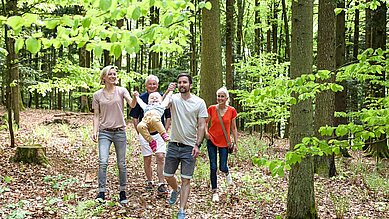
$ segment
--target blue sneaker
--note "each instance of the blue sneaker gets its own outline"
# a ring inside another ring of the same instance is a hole
[[[180,188],[179,186],[177,191],[172,190],[170,198],[168,202],[169,202],[169,205],[173,205],[175,204],[180,193]]]
[[[177,219],[185,219],[186,216],[184,211],[180,209],[177,215]]]

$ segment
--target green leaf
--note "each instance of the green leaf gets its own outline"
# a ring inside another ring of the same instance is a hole
[[[13,16],[9,18],[8,17],[7,24],[8,25],[13,29],[16,30],[22,28],[24,23],[24,19],[22,17],[18,16]]]
[[[25,21],[25,25],[26,27],[30,27],[32,25],[30,24],[37,23],[38,19],[38,15],[36,14],[26,13],[28,14],[23,15],[24,21]]]
[[[169,14],[169,15],[165,17],[164,23],[165,27],[167,27],[172,23],[173,19],[173,15],[171,14]]]
[[[205,8],[209,10],[211,10],[212,6],[213,5],[209,2],[206,2],[205,4]]]
[[[141,10],[139,6],[137,6],[132,13],[131,17],[133,18],[131,19],[138,20],[140,18],[141,14]]]
[[[343,10],[343,8],[337,8],[334,10],[335,14],[335,15],[339,15]]]
[[[51,40],[50,40],[46,38],[41,38],[41,41],[43,45],[44,50],[45,49],[49,48],[52,44]]]
[[[89,17],[87,17],[83,19],[82,22],[82,26],[85,28],[89,28],[91,23],[91,18]]]
[[[31,37],[26,40],[26,44],[27,50],[33,54],[35,54],[39,51],[40,51],[41,46],[40,41],[35,38]]]
[[[104,11],[105,11],[109,10],[112,4],[112,0],[100,0],[99,4],[99,8]]]
[[[102,53],[103,53],[103,49],[101,45],[97,45],[96,47],[95,45],[94,52],[96,56],[97,57],[101,57]]]
[[[330,85],[330,89],[334,92],[342,91],[343,90],[343,86],[333,83],[331,84]]]
[[[113,54],[117,60],[118,57],[119,58],[122,53],[122,49],[120,45],[121,44],[112,44],[111,49],[111,54]]]
[[[341,125],[337,127],[335,131],[336,136],[339,137],[346,135],[348,132],[348,130],[346,126],[345,125]]]
[[[55,19],[50,20],[46,21],[46,28],[51,29],[57,28],[55,27],[59,24],[59,20]]]
[[[17,40],[16,38],[15,45],[15,52],[17,53],[23,48],[24,44],[24,39],[22,38],[18,38]]]

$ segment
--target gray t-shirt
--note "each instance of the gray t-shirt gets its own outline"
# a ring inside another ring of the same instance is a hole
[[[208,116],[206,105],[203,99],[193,94],[192,93],[189,99],[185,100],[182,98],[180,93],[172,95],[171,102],[171,141],[186,144],[194,147],[196,142],[198,121],[199,118],[207,118]]]
[[[95,92],[93,96],[92,108],[99,111],[100,119],[99,117],[100,123],[99,130],[109,128],[125,128],[126,124],[124,118],[124,98],[131,99],[130,95],[127,89],[122,87],[116,86],[114,93],[110,95],[106,93],[101,89]]]

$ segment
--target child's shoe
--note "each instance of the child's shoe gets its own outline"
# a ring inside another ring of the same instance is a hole
[[[149,145],[153,152],[155,152],[157,148],[157,144],[156,140],[152,140],[149,144]]]
[[[170,138],[168,134],[166,133],[165,133],[161,135],[162,138],[165,142],[170,141]]]

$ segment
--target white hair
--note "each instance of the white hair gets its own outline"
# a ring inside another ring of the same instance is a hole
[[[145,80],[145,84],[147,84],[149,80],[155,80],[157,84],[159,84],[159,80],[157,76],[153,75],[148,75],[150,76],[147,76]]]
[[[229,93],[226,87],[222,86],[224,87],[219,88],[216,92],[216,95],[218,95],[218,93],[223,93],[225,94],[227,99],[226,104],[228,107],[230,99],[229,98]]]

